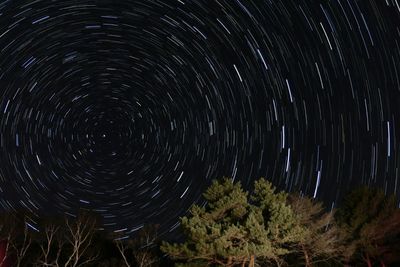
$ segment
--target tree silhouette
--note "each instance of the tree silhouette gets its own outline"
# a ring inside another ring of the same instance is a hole
[[[343,244],[344,235],[337,226],[334,217],[334,211],[329,212],[325,212],[322,203],[308,197],[297,194],[290,194],[288,197],[288,201],[296,217],[296,222],[305,229],[304,239],[299,241],[296,245],[297,250],[301,253],[305,266],[310,267],[319,262],[334,259],[339,260],[345,251],[345,247]]]
[[[89,263],[94,261],[99,255],[98,251],[95,251],[94,247],[93,238],[95,237],[95,233],[99,230],[99,221],[98,217],[93,214],[86,212],[80,212],[77,217],[73,219],[69,218],[65,218],[65,226],[64,230],[66,243],[68,246],[69,252],[66,261],[64,265],[67,266],[77,267],[78,266],[84,266]]]
[[[124,232],[114,232],[112,235],[113,241],[123,259],[125,266],[129,267],[134,265],[130,258],[133,258],[137,266],[144,267],[157,266],[159,259],[157,253],[155,252],[155,248],[158,244],[158,237],[157,232],[160,225],[144,225],[138,232],[136,236],[131,238],[128,236],[124,236]]]
[[[363,259],[368,266],[372,266],[375,260],[380,261],[381,265],[385,265],[385,255],[387,251],[392,249],[391,240],[399,236],[400,230],[400,222],[399,209],[397,208],[395,195],[386,196],[382,190],[378,189],[373,189],[365,187],[361,187],[353,191],[346,197],[342,206],[337,213],[337,219],[339,224],[347,233],[346,243],[351,253],[346,254],[348,261],[352,260]]]

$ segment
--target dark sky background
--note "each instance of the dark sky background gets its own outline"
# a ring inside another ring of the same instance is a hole
[[[334,0],[328,1],[280,0],[146,0],[92,1],[88,0],[18,1],[0,1],[0,210],[27,209],[35,213],[74,214],[78,208],[92,209],[101,214],[107,227],[131,234],[144,224],[154,222],[162,224],[162,233],[172,232],[177,227],[178,217],[183,215],[191,204],[202,201],[201,194],[213,179],[228,176],[250,188],[255,178],[266,177],[281,189],[292,191],[296,189],[324,201],[329,209],[336,206],[346,192],[359,184],[378,185],[388,193],[399,194],[400,46],[400,3],[396,0]]]

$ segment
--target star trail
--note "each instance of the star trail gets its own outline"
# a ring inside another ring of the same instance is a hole
[[[290,191],[299,190],[324,201],[332,208],[349,189],[360,184],[379,185],[388,193],[399,193],[400,46],[400,8],[398,0],[329,0],[323,1],[217,0],[65,1],[10,1],[0,1],[0,210],[26,209],[38,215],[44,212],[73,215],[78,208],[91,209],[102,215],[106,227],[131,234],[147,223],[161,223],[162,233],[171,232],[178,226],[178,220],[192,204],[201,201],[201,194],[213,179],[228,175],[248,188],[258,177],[266,177],[280,187]]]

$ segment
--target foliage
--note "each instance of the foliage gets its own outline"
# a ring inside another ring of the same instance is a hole
[[[255,182],[253,191],[247,193],[239,183],[234,183],[231,179],[226,178],[213,182],[204,194],[205,206],[193,205],[186,216],[181,218],[181,227],[186,239],[181,243],[172,243],[164,242],[159,247],[158,225],[146,225],[133,237],[119,230],[111,234],[103,229],[99,216],[87,211],[81,212],[75,217],[54,217],[34,216],[29,212],[25,211],[0,213],[0,266],[130,266],[150,267],[163,266],[208,266],[321,266],[400,266],[400,213],[395,196],[386,196],[381,190],[364,187],[349,193],[337,211],[326,212],[322,203],[308,197],[278,191],[272,184],[263,178]]]
[[[211,264],[217,264],[229,266],[249,259],[260,245],[269,246],[263,242],[257,243],[251,241],[252,233],[246,229],[246,222],[253,220],[257,223],[257,219],[255,214],[250,215],[251,211],[247,199],[247,193],[243,191],[239,183],[234,184],[227,177],[220,181],[214,181],[204,194],[204,197],[208,203],[203,207],[195,205],[189,210],[190,216],[181,218],[181,226],[187,238],[186,242],[179,244],[169,244],[164,242],[160,249],[175,259],[182,259],[190,261],[199,260],[206,261]]]
[[[269,182],[262,178],[255,182],[255,187],[252,199],[254,204],[261,209],[265,220],[269,238],[276,248],[276,253],[279,255],[283,255],[289,253],[289,249],[290,245],[303,240],[304,239],[305,229],[300,225],[296,223],[296,217],[291,207],[287,203],[287,194],[284,192],[276,192],[276,188]]]
[[[396,204],[396,200],[395,196],[386,196],[382,190],[378,189],[374,189],[362,187],[353,191],[346,197],[342,206],[338,211],[337,216],[338,223],[346,233],[346,244],[351,252],[346,255],[348,261],[362,259],[370,266],[372,266],[372,262],[376,260],[384,264],[386,254],[397,246],[393,244],[393,239],[400,241],[399,237],[400,231],[400,218],[399,211]]]
[[[323,261],[338,260],[339,261],[345,250],[345,246],[343,244],[343,234],[338,227],[334,219],[334,210],[328,213],[324,211],[324,208],[322,203],[308,197],[297,194],[289,194],[288,201],[296,217],[296,222],[305,229],[304,239],[296,244],[296,248],[300,254],[305,266],[312,266]]]
[[[303,229],[295,223],[295,217],[291,209],[286,203],[286,193],[275,193],[275,188],[263,178],[256,182],[251,204],[248,199],[248,193],[244,191],[239,183],[233,183],[228,177],[218,181],[214,181],[204,194],[207,204],[203,207],[195,205],[190,208],[190,216],[181,218],[181,226],[187,238],[183,244],[174,244],[164,243],[160,249],[175,259],[182,259],[190,261],[197,260],[204,260],[211,264],[217,264],[225,266],[248,263],[254,265],[256,259],[281,263],[281,256],[290,253],[290,244],[302,240]]]

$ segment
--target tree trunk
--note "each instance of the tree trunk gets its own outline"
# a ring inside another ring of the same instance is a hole
[[[232,257],[230,256],[229,255],[227,265],[228,267],[232,266]]]
[[[306,267],[310,267],[312,266],[310,260],[309,256],[305,247],[303,246],[305,245],[302,245],[303,255],[304,253],[305,265]]]
[[[253,255],[251,255],[248,267],[254,267],[255,265],[255,256]]]
[[[280,264],[279,259],[276,258],[275,261],[277,266],[280,267]]]
[[[8,266],[7,261],[8,256],[9,244],[8,240],[3,240],[1,241],[0,242],[0,267],[4,267]]]
[[[370,258],[368,254],[366,254],[365,260],[366,262],[368,267],[372,267],[371,259]]]

